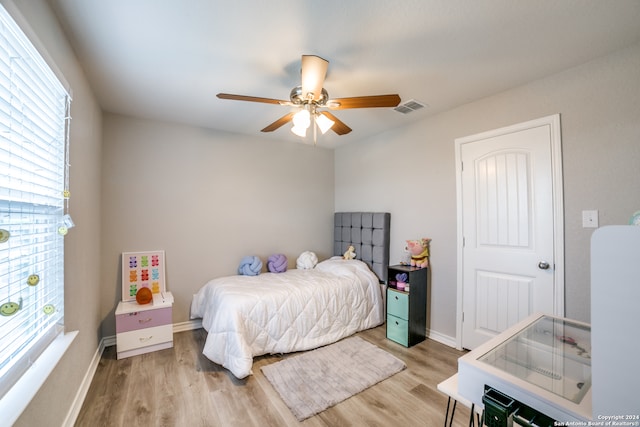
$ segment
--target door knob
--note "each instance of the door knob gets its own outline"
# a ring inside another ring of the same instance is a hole
[[[549,269],[550,266],[549,263],[542,261],[540,263],[539,261],[538,268],[539,268],[544,270]]]

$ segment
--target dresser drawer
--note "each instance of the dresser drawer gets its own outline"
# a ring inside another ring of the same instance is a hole
[[[386,329],[387,327],[387,338],[405,346],[408,346],[408,321],[389,314],[387,316]]]
[[[168,307],[134,312],[116,315],[116,333],[120,333],[170,324],[172,323],[172,307]]]
[[[117,353],[125,352],[129,350],[141,348],[154,345],[173,341],[173,327],[172,323],[167,325],[159,326],[120,333],[116,334]]]
[[[387,313],[399,318],[406,320],[408,320],[409,316],[409,294],[389,289],[388,288],[387,303]]]

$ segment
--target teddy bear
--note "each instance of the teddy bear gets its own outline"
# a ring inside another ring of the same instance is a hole
[[[429,250],[428,246],[431,239],[427,238],[423,238],[419,240],[407,240],[407,245],[406,249],[411,255],[410,265],[421,268],[428,267],[429,261],[428,259],[429,255]]]
[[[345,260],[349,260],[357,258],[356,257],[356,255],[354,246],[350,245],[352,246],[349,246],[347,251],[344,253],[343,257]]]

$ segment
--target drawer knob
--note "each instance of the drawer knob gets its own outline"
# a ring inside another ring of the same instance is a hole
[[[393,297],[397,300],[399,299],[398,296]]]
[[[145,319],[139,319],[139,323],[141,324],[150,322],[153,319],[151,318],[147,318]]]
[[[139,338],[139,341],[142,342],[146,342],[152,339],[153,336],[148,336],[150,337],[143,337]]]

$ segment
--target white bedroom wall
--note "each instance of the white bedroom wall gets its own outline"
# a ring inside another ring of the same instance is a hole
[[[266,269],[266,258],[273,253],[283,253],[289,258],[289,267],[293,269],[297,257],[305,250],[315,251],[320,259],[328,257],[332,249],[334,172],[332,150],[312,146],[223,133],[193,127],[107,114],[104,119],[103,189],[103,257],[101,303],[104,336],[115,335],[114,308],[121,297],[120,254],[126,251],[166,250],[167,287],[175,296],[173,323],[188,322],[191,296],[210,279],[236,273],[241,258],[246,255],[257,255],[262,259]]]
[[[557,113],[561,116],[564,177],[566,316],[583,321],[590,321],[590,282],[589,247],[592,230],[581,227],[581,210],[599,209],[600,226],[626,223],[633,212],[640,209],[640,119],[640,86],[638,78],[640,67],[640,44],[549,77],[423,120],[409,127],[393,130],[366,141],[335,149],[336,189],[335,210],[362,209],[391,211],[391,262],[399,262],[405,239],[431,237],[432,284],[429,306],[429,328],[444,337],[455,338],[456,329],[456,198],[454,140],[461,137]]]
[[[57,366],[18,420],[14,426],[57,426],[62,425],[70,410],[100,342],[100,285],[99,268],[101,260],[100,247],[100,206],[101,111],[75,56],[46,1],[42,0],[18,1],[14,2],[2,0],[2,4],[13,14],[17,11],[24,21],[14,17],[20,25],[25,24],[30,28],[23,28],[28,35],[34,34],[37,40],[32,40],[37,48],[44,48],[70,86],[73,98],[71,110],[70,192],[69,211],[76,225],[65,238],[65,329],[69,331],[78,330],[79,334]]]

